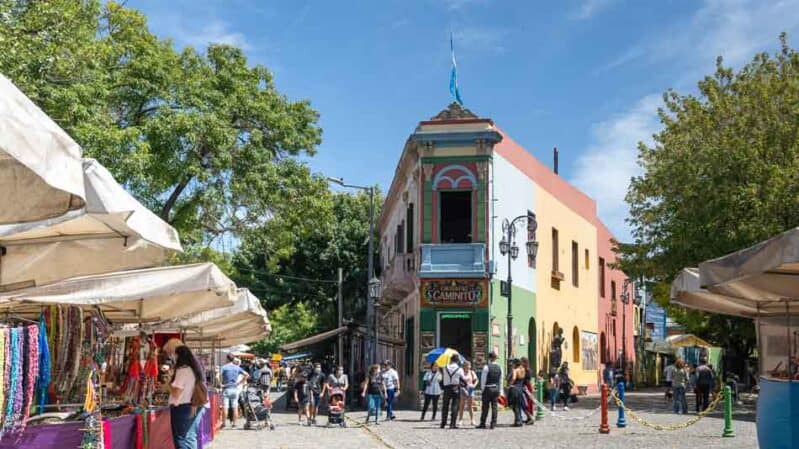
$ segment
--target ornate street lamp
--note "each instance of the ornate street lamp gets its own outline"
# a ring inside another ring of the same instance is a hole
[[[507,256],[508,269],[505,295],[508,301],[507,312],[507,354],[506,361],[509,365],[513,351],[512,302],[512,261],[518,258],[520,250],[516,242],[516,226],[519,221],[523,220],[527,220],[528,226],[527,230],[529,235],[533,235],[537,227],[536,216],[532,213],[516,217],[512,220],[504,219],[502,226],[503,235],[499,243],[499,249],[502,256]],[[525,247],[534,264],[536,259],[538,248],[538,242],[531,238],[525,243]]]
[[[368,283],[370,302],[374,311],[372,318],[373,318],[372,329],[373,327],[372,342],[372,351],[371,358],[373,363],[377,363],[378,357],[378,340],[377,309],[382,293],[382,284],[381,280],[373,276]]]

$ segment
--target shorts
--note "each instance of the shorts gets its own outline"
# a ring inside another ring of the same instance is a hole
[[[314,391],[312,392],[313,398],[313,405],[317,406],[318,407],[320,403],[320,392],[316,391]]]
[[[223,390],[223,409],[234,409],[238,407],[239,391],[237,387],[228,387]]]

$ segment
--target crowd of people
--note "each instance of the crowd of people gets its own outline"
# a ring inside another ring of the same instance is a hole
[[[692,391],[696,394],[695,409],[697,413],[707,410],[710,402],[710,396],[716,387],[716,376],[713,366],[709,364],[706,358],[702,358],[699,365],[688,365],[681,359],[677,359],[675,363],[668,364],[663,371],[666,388],[666,397],[673,402],[673,411],[677,414],[688,414],[686,391]]]

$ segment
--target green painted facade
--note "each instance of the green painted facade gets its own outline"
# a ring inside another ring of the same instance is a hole
[[[537,349],[535,345],[534,337],[532,342],[528,333],[531,319],[535,319],[536,303],[536,294],[513,284],[512,293],[512,306],[513,327],[517,329],[517,335],[524,335],[524,344],[520,346],[518,336],[514,345],[514,354],[516,358],[527,357],[531,358],[532,368],[537,371],[535,364],[536,358],[531,356],[530,347]],[[501,329],[500,336],[493,336],[489,328],[489,348],[499,347],[498,354],[501,366],[505,367],[507,363],[505,357],[507,342],[504,330],[507,324],[507,309],[508,303],[507,298],[500,295],[500,281],[495,279],[490,284],[491,295],[490,316],[494,316],[494,321]]]

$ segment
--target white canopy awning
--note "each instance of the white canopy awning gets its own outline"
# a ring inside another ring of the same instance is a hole
[[[706,289],[700,287],[699,272],[698,268],[685,268],[673,281],[671,287],[671,302],[689,308],[715,313],[746,317],[754,317],[757,312],[757,308],[743,300],[713,293]]]
[[[172,320],[147,326],[144,330],[151,332],[186,332],[185,341],[212,341],[226,346],[257,341],[267,337],[271,329],[267,314],[261,305],[260,300],[247,289],[238,289],[235,302],[230,306],[207,311],[178,320]],[[235,343],[226,344],[230,341],[235,341]]]
[[[232,306],[237,296],[235,284],[212,263],[197,264],[134,270],[72,278],[47,285],[0,294],[0,314],[3,310],[16,311],[35,310],[46,304],[78,305],[88,308],[99,308],[112,323],[127,322],[153,322],[184,317],[214,309]]]
[[[83,175],[81,167],[81,149],[66,133],[5,77],[0,74],[0,224],[35,221],[62,215],[68,211],[81,208],[85,202]]]
[[[84,186],[87,202],[85,207],[56,217],[38,221],[0,225],[0,245],[6,248],[4,256],[0,251],[0,287],[12,285],[20,286],[41,285],[71,277],[154,266],[163,262],[173,252],[182,250],[176,230],[162,220],[130,195],[113,177],[107,169],[93,159],[83,159]]]
[[[795,228],[753,246],[722,257],[699,264],[700,281],[701,286],[716,294],[736,298],[762,315],[784,315],[788,310],[792,314],[799,314],[799,228]]]

